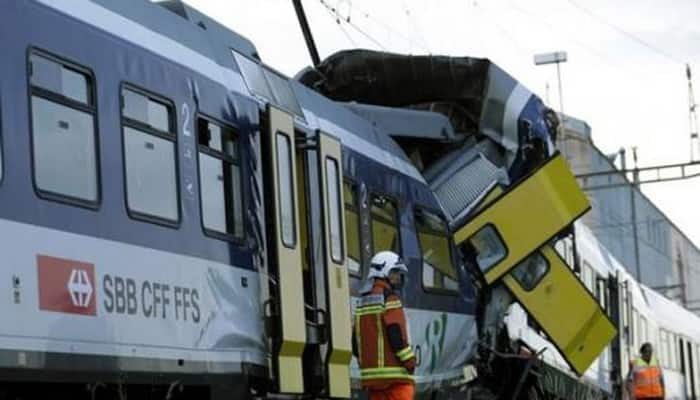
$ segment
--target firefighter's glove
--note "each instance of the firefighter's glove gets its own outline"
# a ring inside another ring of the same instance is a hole
[[[416,359],[417,358],[413,357],[408,360],[404,362],[403,363],[404,368],[411,374],[415,374],[414,373],[416,366]]]

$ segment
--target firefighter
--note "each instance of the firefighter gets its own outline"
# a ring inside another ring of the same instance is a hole
[[[651,344],[647,342],[642,345],[640,349],[641,356],[634,359],[630,364],[630,371],[627,379],[628,383],[628,390],[631,398],[636,400],[640,399],[653,400],[663,400],[665,397],[665,388],[662,371],[656,359],[653,355],[653,349]]]
[[[404,283],[407,267],[396,253],[389,251],[381,251],[372,258],[368,276],[369,282],[361,291],[361,297],[356,307],[353,334],[353,349],[359,363],[362,387],[369,391],[369,400],[412,400],[414,395],[414,384],[413,373],[416,366],[416,358],[409,343],[407,323],[399,293]]]

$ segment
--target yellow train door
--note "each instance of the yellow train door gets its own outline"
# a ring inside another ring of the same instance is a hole
[[[566,228],[590,208],[588,200],[581,190],[563,158],[558,154],[549,160],[541,167],[522,179],[511,188],[483,207],[460,229],[456,230],[454,236],[455,242],[459,244],[468,241],[478,252],[477,261],[487,283],[492,284],[534,251],[548,242],[557,234]]]
[[[554,235],[569,225],[589,208],[588,201],[577,185],[561,156],[556,156],[508,191],[496,186],[486,193],[476,208],[478,213],[464,227],[456,231],[455,240],[458,244],[468,242],[477,253],[477,261],[487,283],[502,281],[516,299],[543,330],[577,374],[583,374],[586,370],[617,334],[615,327],[593,296],[549,243]],[[544,206],[556,209],[543,211]],[[526,258],[519,259],[524,253]]]
[[[325,357],[328,396],[335,398],[350,398],[350,363],[352,354],[351,341],[351,323],[349,277],[345,261],[347,255],[345,233],[344,193],[342,189],[343,179],[341,151],[341,143],[336,139],[320,131],[318,136],[324,223],[325,285],[328,331],[328,341]]]
[[[272,340],[272,349],[271,369],[277,383],[277,390],[282,393],[304,394],[302,356],[307,342],[304,306],[302,248],[300,237],[298,185],[293,118],[290,114],[273,106],[268,106],[264,144],[267,180],[266,191],[269,197],[266,206],[272,208],[267,211],[267,216],[274,222],[272,231],[268,232],[273,238],[268,238],[269,249],[268,274],[274,278],[261,284],[267,310],[270,315],[267,334]]]
[[[553,247],[546,245],[511,270],[502,280],[505,285],[552,341],[577,374],[582,375],[591,364],[616,336],[617,332],[612,322],[593,296],[585,287]]]

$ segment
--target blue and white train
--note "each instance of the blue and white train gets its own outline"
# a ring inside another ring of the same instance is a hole
[[[543,382],[551,392],[562,398],[628,398],[624,387],[629,371],[629,362],[638,355],[642,343],[650,342],[654,349],[654,354],[662,368],[665,383],[666,399],[681,400],[697,399],[700,395],[700,317],[637,281],[596,238],[585,225],[576,223],[576,246],[569,240],[561,241],[556,248],[573,266],[576,262],[580,267],[579,277],[587,288],[598,300],[603,308],[610,313],[614,311],[619,323],[619,335],[581,378],[568,373],[569,379],[564,378],[560,373],[569,369],[568,365],[555,348],[532,324],[524,310],[517,304],[512,305],[506,317],[506,323],[511,339],[533,350],[545,350],[542,357],[546,365]],[[556,377],[552,376],[551,368],[557,368]]]
[[[553,154],[555,119],[538,98],[486,59],[437,60],[443,67],[442,86],[427,85],[389,100],[391,107],[353,103],[352,84],[341,102],[322,95],[328,88],[315,87],[313,70],[291,80],[263,63],[252,43],[178,0],[153,3],[142,0],[33,0],[0,2],[0,231],[4,260],[0,273],[8,288],[0,304],[0,399],[36,397],[48,389],[57,397],[124,398],[250,398],[285,392],[290,397],[347,397],[349,298],[362,281],[369,256],[378,250],[394,249],[408,261],[410,274],[403,298],[411,323],[411,340],[421,358],[416,375],[418,398],[463,398],[468,390],[494,398],[494,389],[528,382],[519,398],[555,397],[556,389],[534,390],[538,378],[515,362],[512,375],[490,370],[479,349],[485,289],[451,241],[452,224],[464,218],[485,187],[494,181],[506,184],[523,179]],[[626,286],[624,350],[639,343],[638,329],[659,343],[670,387],[697,385],[697,367],[697,332],[674,330],[652,311],[672,304],[625,278],[622,268],[592,260],[601,276],[615,272]],[[612,397],[612,385],[602,372],[609,361],[603,355],[594,382],[575,381],[578,387],[592,383]],[[553,350],[544,354],[552,366],[559,361]],[[510,345],[493,349],[493,354],[514,350]],[[554,381],[569,379],[564,366]],[[421,86],[421,74],[408,77]]]

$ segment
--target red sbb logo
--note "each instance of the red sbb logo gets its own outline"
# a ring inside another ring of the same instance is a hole
[[[96,316],[95,272],[93,264],[43,255],[37,255],[37,263],[39,294],[39,306],[40,310]]]

